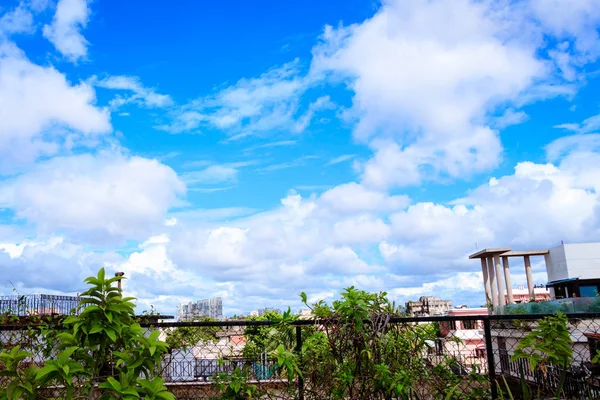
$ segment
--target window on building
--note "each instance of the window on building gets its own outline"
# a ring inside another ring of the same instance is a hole
[[[473,320],[465,320],[464,322],[463,320],[463,325],[464,329],[477,329],[477,321]]]
[[[581,298],[582,297],[596,297],[598,294],[598,286],[594,285],[590,285],[588,286],[580,286],[579,289]]]

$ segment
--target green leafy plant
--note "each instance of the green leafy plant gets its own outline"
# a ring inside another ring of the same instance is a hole
[[[218,330],[218,327],[208,326],[193,326],[189,327],[180,327],[174,328],[168,331],[167,332],[165,341],[171,350],[182,349],[194,346],[201,342],[205,343],[208,342],[217,342],[218,338],[216,334]],[[200,322],[214,322],[217,320],[210,318],[203,318],[196,320]]]
[[[546,317],[539,321],[539,325],[519,341],[514,353],[511,357],[511,361],[522,359],[527,360],[532,371],[539,370],[546,376],[550,366],[558,367],[560,371],[559,383],[555,393],[556,398],[561,394],[566,376],[567,369],[573,359],[572,341],[569,330],[567,326],[568,319],[565,315],[559,313],[554,316]],[[521,371],[521,381],[524,382],[523,374]]]
[[[450,368],[450,364],[457,362],[443,356],[440,363],[433,365],[428,358],[432,344],[440,335],[439,324],[406,324],[390,323],[390,319],[404,315],[401,309],[387,299],[386,293],[369,293],[350,287],[341,293],[341,298],[329,305],[321,301],[309,305],[305,293],[300,295],[304,304],[310,308],[316,324],[302,327],[302,352],[296,352],[290,324],[277,324],[272,327],[261,327],[248,336],[248,345],[263,349],[267,347],[261,344],[278,337],[278,347],[270,353],[276,357],[280,371],[291,382],[303,378],[307,383],[305,390],[305,398],[354,399],[408,399],[419,398],[431,392],[436,398],[461,399],[481,399],[490,397],[483,374],[473,373],[466,377],[457,376]],[[470,389],[465,388],[462,382],[470,382]]]
[[[249,321],[270,321],[274,324],[266,326],[247,326],[244,332],[244,336],[248,341],[243,351],[244,358],[251,358],[255,359],[271,353],[277,349],[279,345],[283,345],[287,349],[293,348],[295,341],[295,329],[291,324],[297,320],[297,316],[293,315],[288,307],[288,310],[281,314],[275,312],[269,311],[262,316],[249,318]]]
[[[157,377],[163,354],[168,350],[167,345],[158,339],[159,332],[155,331],[149,334],[137,323],[134,312],[133,298],[123,298],[121,290],[112,285],[123,277],[105,278],[105,272],[102,268],[96,277],[87,278],[85,282],[91,286],[82,295],[79,303],[80,315],[67,317],[62,323],[62,331],[58,333],[46,331],[48,338],[47,356],[55,355],[40,365],[33,363],[33,354],[14,347],[8,352],[0,352],[0,373],[9,380],[6,388],[0,388],[0,398],[14,400],[25,398],[49,398],[50,387],[63,387],[62,399],[98,398],[103,399],[133,399],[137,398],[170,400],[175,398],[166,389],[162,380]]]
[[[600,364],[600,350],[596,350],[596,354],[594,356],[591,361],[594,364]]]
[[[259,391],[257,386],[249,383],[249,372],[247,366],[242,367],[236,366],[232,372],[221,371],[214,376],[215,383],[221,394],[220,400],[248,400],[260,398],[263,394],[263,393]],[[219,360],[219,366],[223,368],[224,360]]]

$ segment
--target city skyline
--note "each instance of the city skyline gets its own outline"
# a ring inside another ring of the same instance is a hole
[[[223,319],[223,303],[220,297],[215,298],[201,299],[201,300],[186,302],[180,304],[177,310],[177,320],[189,321],[204,318],[209,318],[218,320]]]
[[[6,0],[0,13],[0,295],[38,293],[74,295],[84,289],[83,280],[103,267],[108,273],[125,272],[124,292],[138,299],[138,309],[172,314],[179,304],[192,299],[221,297],[225,316],[267,307],[301,309],[300,293],[305,291],[309,300],[332,301],[346,287],[353,286],[371,292],[386,291],[398,305],[425,295],[478,307],[485,298],[481,266],[467,255],[501,244],[516,251],[600,240],[600,0],[545,1],[397,0],[366,2],[300,0],[260,3],[227,0],[220,2],[181,1],[176,4],[138,1],[74,0]],[[532,259],[531,272],[535,283],[548,282],[543,261]],[[523,261],[514,260],[513,286],[527,283]]]

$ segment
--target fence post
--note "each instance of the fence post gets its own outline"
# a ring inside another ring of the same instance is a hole
[[[301,354],[302,348],[302,328],[299,324],[297,327],[296,325],[296,346],[295,350],[298,356],[302,355]],[[304,400],[304,381],[303,377],[299,374],[297,383],[298,385],[298,400]]]
[[[489,316],[485,316],[483,320],[484,324],[484,334],[486,349],[486,355],[488,367],[488,376],[490,381],[491,389],[491,396],[492,400],[498,399],[497,379],[495,369],[495,362],[493,349],[492,344],[491,330],[491,326]]]

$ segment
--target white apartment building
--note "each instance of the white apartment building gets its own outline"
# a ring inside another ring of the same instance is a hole
[[[223,319],[223,307],[222,300],[219,296],[215,298],[205,299],[199,300],[195,302],[181,303],[178,310],[178,320],[183,321],[188,321],[200,318],[211,318],[219,320]]]

